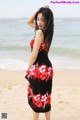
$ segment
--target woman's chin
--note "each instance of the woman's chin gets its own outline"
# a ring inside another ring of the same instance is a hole
[[[39,29],[43,29],[43,27],[39,27]]]

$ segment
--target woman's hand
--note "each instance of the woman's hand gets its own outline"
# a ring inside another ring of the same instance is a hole
[[[42,7],[49,8],[49,5],[46,5]]]

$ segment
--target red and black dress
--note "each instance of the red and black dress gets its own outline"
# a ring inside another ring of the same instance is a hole
[[[42,43],[39,50],[38,55],[34,63],[30,68],[27,73],[27,75],[25,75],[25,78],[29,81],[28,92],[28,102],[32,109],[36,112],[46,112],[50,111],[51,107],[51,96],[52,86],[53,70],[52,65],[48,57],[48,45],[44,43]],[[30,42],[31,49],[32,51],[33,47],[35,38]]]

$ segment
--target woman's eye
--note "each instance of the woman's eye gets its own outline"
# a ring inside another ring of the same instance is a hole
[[[46,20],[42,19],[43,22]]]
[[[45,19],[44,18],[41,19],[44,23]]]
[[[45,22],[45,20],[43,19],[37,19],[37,21]]]

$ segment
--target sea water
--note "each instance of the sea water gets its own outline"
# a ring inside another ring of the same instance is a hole
[[[27,22],[27,18],[15,19],[10,19],[6,18],[8,19],[0,19],[0,69],[15,70],[22,70],[26,69],[28,59],[31,53],[30,45],[30,41],[35,35],[35,30],[28,25],[27,26],[26,20]],[[49,58],[52,63],[54,69],[80,69],[80,18],[54,18],[54,33],[52,43],[48,54]]]

